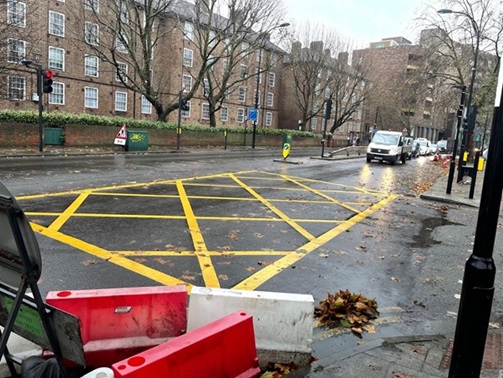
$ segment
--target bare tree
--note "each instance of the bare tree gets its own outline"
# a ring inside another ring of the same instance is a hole
[[[195,23],[196,35],[195,42],[199,55],[199,60],[209,62],[202,83],[203,95],[209,106],[210,126],[216,126],[216,113],[221,107],[224,101],[241,86],[259,77],[268,69],[273,62],[274,54],[269,54],[265,57],[264,50],[273,51],[278,48],[270,42],[271,32],[285,25],[280,23],[281,16],[284,12],[283,5],[280,1],[272,2],[265,0],[228,0],[224,2],[201,0],[195,5],[206,8],[206,12],[197,12]],[[225,14],[217,13],[223,4],[226,9]],[[257,62],[260,57],[260,72]],[[255,70],[250,72],[253,65]]]

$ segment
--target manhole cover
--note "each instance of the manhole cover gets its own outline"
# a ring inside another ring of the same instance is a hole
[[[503,347],[502,349],[503,334],[497,333],[491,333],[487,335],[482,366],[482,369],[493,370],[499,369],[503,369]],[[440,368],[444,369],[448,369],[450,366],[453,344],[453,340],[449,340],[445,353],[442,359],[440,364]]]

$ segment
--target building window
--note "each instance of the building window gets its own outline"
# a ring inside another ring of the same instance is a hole
[[[183,75],[182,82],[183,88],[183,92],[190,92],[192,88],[192,77],[189,75]]]
[[[9,76],[8,79],[8,96],[9,100],[24,100],[25,98],[25,78],[23,77],[13,76]]]
[[[120,1],[119,10],[120,20],[122,24],[128,24],[129,22],[129,16],[128,3],[125,1]]]
[[[60,70],[64,70],[64,49],[55,47],[49,47],[49,68]]]
[[[49,103],[51,104],[64,105],[64,84],[60,82],[53,82],[52,86],[53,88],[53,92],[49,94]]]
[[[274,98],[274,94],[270,92],[267,95],[267,106],[269,107],[273,107]]]
[[[246,65],[242,64],[241,63],[240,70],[240,78],[245,79],[247,77],[248,71],[248,67]]]
[[[15,0],[8,0],[7,5],[7,24],[22,27],[26,27],[26,4]]]
[[[127,63],[117,62],[117,64],[115,76],[115,80],[121,82],[119,81],[123,81],[125,84],[128,80],[128,75],[127,77],[128,71],[128,67]]]
[[[192,67],[193,65],[193,50],[186,48],[184,48],[183,59],[183,65],[187,67]]]
[[[49,34],[51,34],[57,36],[64,37],[65,33],[65,15],[57,12],[49,11]]]
[[[241,85],[238,89],[238,100],[241,102],[245,102],[246,100],[246,88],[242,86]]]
[[[275,85],[276,77],[275,73],[270,72],[268,76],[268,83],[269,87],[274,87]]]
[[[84,88],[85,106],[87,108],[92,108],[97,109],[98,107],[98,88],[86,87]]]
[[[227,121],[228,119],[228,108],[226,107],[221,107],[220,110],[220,120],[223,121]]]
[[[8,62],[14,63],[18,63],[22,61],[24,59],[25,55],[25,50],[26,42],[22,40],[14,39],[8,39],[8,56],[7,58]]]
[[[127,48],[126,46],[128,42],[128,37],[126,33],[122,31],[116,37],[116,47],[117,51],[125,53],[127,53]]]
[[[205,103],[206,104],[202,104],[202,119],[205,120],[209,120],[210,118],[210,108],[209,104]]]
[[[204,79],[203,82],[202,87],[203,85],[203,96],[209,96],[210,92],[210,86],[209,81],[208,79]]]
[[[152,112],[152,105],[147,99],[144,95],[142,95],[141,100],[141,113],[144,114],[151,114]]]
[[[263,60],[263,49],[258,49],[256,52],[256,62],[264,61]]]
[[[270,127],[272,124],[272,119],[273,117],[272,112],[266,112],[265,123],[266,126]]]
[[[127,110],[127,94],[126,92],[116,91],[115,94],[115,110],[117,111],[121,111],[126,112]]]
[[[191,102],[189,101],[187,101],[187,103],[189,110],[182,110],[181,112],[181,116],[185,118],[189,118],[190,116]]]
[[[243,123],[245,119],[245,110],[242,108],[238,108],[237,111],[237,122],[239,123]]]
[[[317,130],[318,120],[317,118],[312,118],[311,121],[311,129],[313,130]]]
[[[88,76],[98,77],[99,73],[99,61],[97,56],[93,56],[87,55],[89,56],[85,56],[85,75]]]
[[[96,13],[98,13],[99,9],[99,0],[84,0],[84,8],[87,10],[92,10]]]
[[[189,22],[185,22],[184,27],[184,32],[185,38],[192,41],[194,38],[194,26],[193,24]]]
[[[96,46],[99,44],[99,25],[94,23],[89,22],[85,22],[85,42],[88,44]]]

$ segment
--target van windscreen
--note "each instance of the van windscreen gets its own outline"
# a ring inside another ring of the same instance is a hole
[[[375,133],[374,138],[373,137],[372,142],[381,144],[390,145],[397,145],[398,140],[398,136],[394,135]]]

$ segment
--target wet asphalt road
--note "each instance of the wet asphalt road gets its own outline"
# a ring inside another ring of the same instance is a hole
[[[44,263],[40,287],[43,295],[52,290],[164,285],[168,276],[198,287],[216,279],[221,287],[236,288],[248,277],[300,247],[304,237],[299,230],[316,237],[338,226],[331,221],[347,222],[353,215],[350,210],[358,206],[362,210],[382,200],[369,200],[368,196],[376,191],[397,195],[334,237],[326,239],[319,247],[260,282],[256,290],[313,294],[316,304],[328,294],[347,289],[376,299],[382,312],[381,316],[404,334],[433,333],[449,333],[454,329],[465,260],[470,256],[478,210],[421,200],[418,195],[442,173],[442,168],[424,157],[393,166],[374,162],[368,165],[363,158],[333,161],[309,159],[317,153],[293,154],[289,159],[303,164],[274,163],[275,154],[264,151],[243,152],[95,156],[7,159],[1,160],[0,179],[20,200],[20,204],[33,222],[47,228],[76,198],[71,194],[31,198],[26,196],[107,187],[114,187],[102,196],[94,192],[76,212],[91,214],[127,214],[164,216],[161,220],[114,217],[73,217],[57,231],[78,240],[70,245],[54,237],[37,234]],[[213,273],[201,274],[202,258],[176,256],[191,249],[194,236],[184,218],[175,218],[185,211],[188,203],[197,219],[207,250],[215,252],[211,259]],[[82,250],[82,241],[98,246],[111,255],[123,251],[122,258],[133,261],[138,272]],[[503,312],[501,297],[502,281],[498,270],[492,322],[500,322]],[[189,200],[184,201],[179,197],[167,205],[158,198],[180,195],[175,182],[181,179],[190,179],[183,182]],[[316,202],[321,192],[343,203],[343,207],[334,207]],[[272,216],[303,220],[291,225],[267,220]],[[141,196],[137,202],[124,194],[155,195],[154,203]],[[260,200],[258,205],[236,200],[251,194]],[[498,241],[494,256],[497,268],[502,257]],[[243,184],[242,191],[227,185],[229,181]],[[250,252],[237,256],[231,254],[236,250]],[[293,184],[292,192],[279,191]],[[264,217],[264,223],[249,219]],[[164,255],[154,253],[163,250],[170,252]],[[225,217],[243,218],[236,222]],[[206,196],[219,197],[208,202]],[[333,188],[334,183],[341,188],[341,192]],[[155,184],[166,180],[166,186]],[[200,188],[192,182],[205,184]],[[304,184],[306,191],[297,190]]]

